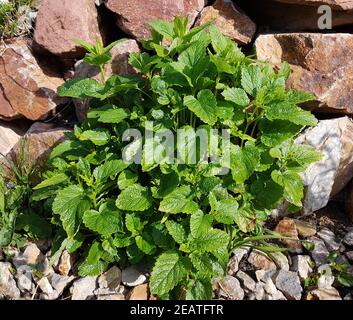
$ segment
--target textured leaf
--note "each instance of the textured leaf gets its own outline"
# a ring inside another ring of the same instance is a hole
[[[244,107],[248,105],[249,105],[250,101],[246,93],[243,89],[239,88],[228,88],[222,92],[222,94],[225,99],[225,100],[230,101],[240,106]]]
[[[118,186],[120,190],[123,190],[132,185],[136,183],[138,179],[138,175],[128,170],[124,170],[119,174],[118,181]]]
[[[111,177],[114,179],[121,172],[129,166],[130,165],[126,163],[122,160],[110,160],[112,161],[107,161],[102,165],[98,167],[94,170],[93,174],[97,182],[102,183],[106,181]]]
[[[256,95],[262,84],[262,73],[260,67],[253,65],[249,65],[251,66],[244,67],[242,68],[241,75],[241,83],[244,90],[250,95],[254,97]]]
[[[149,24],[152,28],[154,30],[168,39],[171,40],[174,38],[174,24],[171,22],[166,21],[162,20],[153,20],[149,21]]]
[[[39,184],[33,188],[33,190],[37,190],[53,186],[63,183],[68,181],[68,177],[66,174],[60,173],[59,174],[55,174],[55,175],[43,181]]]
[[[95,80],[91,79],[74,79],[66,81],[62,86],[58,87],[58,95],[62,97],[81,98],[81,99],[86,98],[101,98],[100,90],[102,90],[102,85]]]
[[[149,255],[153,254],[156,248],[156,246],[152,243],[152,239],[146,234],[145,234],[141,236],[136,236],[135,240],[136,242],[137,247],[143,252],[148,255]]]
[[[217,229],[210,229],[206,231],[208,232],[204,232],[198,235],[198,237],[193,240],[192,245],[193,248],[201,252],[211,252],[211,253],[217,250],[221,247],[225,247],[228,245],[229,241],[229,237],[227,233],[221,230]]]
[[[135,213],[131,213],[133,214],[126,214],[125,221],[126,227],[132,234],[132,236],[135,236],[141,233],[143,233],[142,232],[144,225],[141,220],[139,216]]]
[[[80,140],[84,141],[87,140],[92,141],[95,145],[99,146],[103,146],[107,144],[110,138],[110,136],[109,131],[108,131],[105,129],[95,129],[93,130],[88,130],[83,132],[80,136]]]
[[[217,102],[215,96],[210,90],[206,89],[200,91],[196,99],[195,97],[191,96],[186,96],[184,99],[184,104],[198,117],[204,122],[210,125],[214,125],[217,120],[217,114],[216,110],[217,106]]]
[[[158,257],[156,262],[153,268],[150,279],[150,287],[151,293],[160,296],[166,294],[181,282],[186,275],[187,271],[183,259],[178,252],[173,251],[169,251],[162,254]]]
[[[231,198],[227,199],[223,199],[218,202],[215,208],[211,208],[214,210],[212,214],[215,220],[218,222],[225,224],[233,224],[235,220],[236,214],[237,216],[238,203],[235,199]]]
[[[302,206],[303,190],[304,190],[302,181],[301,177],[297,173],[289,171],[282,173],[278,171],[273,171],[271,175],[272,178],[275,182],[284,187],[284,196],[286,200],[296,206],[300,207]]]
[[[134,184],[123,190],[119,196],[118,196],[116,204],[119,209],[129,211],[144,211],[148,209],[152,206],[152,198],[149,189],[138,184]]]
[[[187,213],[187,205],[191,202],[190,197],[191,193],[191,189],[190,186],[181,186],[170,193],[160,202],[159,211],[173,214],[182,213]]]
[[[190,280],[187,287],[186,298],[188,300],[211,300],[212,298],[212,285],[210,281],[208,280],[200,279],[196,279],[194,280]]]
[[[169,233],[177,243],[181,244],[186,242],[186,233],[184,227],[180,224],[171,220],[170,220],[166,222],[166,226]]]
[[[121,108],[117,109],[111,109],[111,108],[107,110],[98,111],[100,110],[94,110],[92,111],[98,119],[99,122],[104,123],[117,124],[121,122],[129,116],[129,115],[126,110]]]
[[[85,201],[84,191],[81,187],[73,185],[59,191],[53,203],[53,212],[59,215],[62,222],[64,230],[66,231],[69,237],[71,237],[75,234],[78,229],[84,211],[88,210],[88,204],[86,199]]]
[[[207,253],[194,251],[196,252],[191,253],[189,257],[193,265],[198,272],[198,274],[202,277],[212,277],[213,271],[212,261]]]
[[[201,211],[190,216],[190,227],[191,235],[195,238],[204,233],[208,232],[208,231],[211,227],[212,222],[213,220],[212,216],[208,215],[206,215]]]

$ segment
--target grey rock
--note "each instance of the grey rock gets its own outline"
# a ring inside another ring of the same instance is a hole
[[[20,290],[17,288],[16,283],[10,271],[11,265],[10,263],[0,262],[0,296],[2,296],[6,298],[7,299],[18,299],[20,296]]]
[[[317,231],[316,228],[316,226],[308,222],[300,220],[294,219],[293,220],[294,222],[299,235],[304,238],[310,237],[315,235]]]
[[[286,297],[287,299],[296,300],[300,300],[302,295],[303,289],[301,286],[299,277],[297,273],[289,271],[284,270],[280,270],[274,275],[273,279],[276,286]]]
[[[281,291],[278,290],[272,280],[273,279],[267,279],[264,285],[264,289],[266,293],[265,297],[264,295],[264,300],[287,300],[286,298]]]
[[[134,287],[142,284],[146,282],[147,278],[144,274],[139,271],[135,266],[130,266],[122,271],[122,282],[126,285],[130,287]]]
[[[120,269],[116,266],[114,266],[111,268],[98,278],[98,283],[100,288],[108,288],[112,290],[117,290],[119,287],[121,283],[122,279],[122,273]]]
[[[125,300],[125,296],[123,294],[119,293],[114,293],[116,294],[101,295],[97,297],[97,300]]]
[[[276,270],[257,270],[256,272],[255,270],[256,279],[259,281],[265,282],[269,279],[271,279],[276,272]]]
[[[56,292],[59,297],[63,292],[75,278],[74,276],[63,276],[56,273],[53,273],[50,278],[50,283],[53,288]]]
[[[254,291],[256,286],[256,282],[246,273],[240,270],[239,270],[236,275],[237,279],[240,280],[241,283],[244,289],[251,291]]]
[[[292,260],[291,271],[297,272],[301,280],[305,280],[310,274],[313,270],[311,266],[312,261],[310,257],[311,256],[303,255],[299,255],[292,257]]]
[[[228,273],[229,275],[233,275],[236,274],[239,269],[239,264],[244,257],[249,251],[250,250],[247,246],[246,248],[237,248],[232,251],[232,255],[233,254],[228,263],[228,268],[227,266]]]
[[[325,243],[326,246],[329,251],[335,251],[339,250],[340,246],[340,242],[332,231],[327,228],[322,228],[317,234],[318,237],[322,239]]]
[[[353,228],[350,228],[349,232],[346,234],[343,241],[344,241],[344,243],[350,246],[353,246]]]
[[[21,292],[25,293],[26,292],[32,292],[34,285],[32,281],[32,273],[30,272],[25,272],[27,271],[20,273],[17,270],[17,276],[16,274],[17,281],[17,285]]]
[[[350,262],[353,262],[353,251],[349,251],[345,253],[346,256]]]
[[[72,287],[70,289],[72,296],[72,300],[89,300],[93,298],[94,296],[94,292],[97,286],[97,277],[89,276],[82,278],[74,282]]]
[[[220,281],[219,282],[220,290],[220,294],[224,297],[226,297],[232,300],[243,300],[244,298],[244,291],[241,287],[239,280],[237,278],[227,275]]]
[[[262,300],[264,299],[265,291],[263,285],[260,283],[256,283],[256,286],[254,291],[255,299],[258,300]]]
[[[248,262],[254,266],[257,270],[273,270],[277,269],[277,267],[275,263],[269,258],[262,253],[258,251],[255,250],[251,252],[248,259]]]
[[[318,238],[314,237],[313,237],[309,240],[313,242],[314,246],[314,248],[312,252],[311,253],[312,257],[314,260],[317,266],[327,263],[329,254],[329,252],[325,245],[324,241]]]
[[[32,243],[28,245],[27,245],[23,253],[21,253],[16,256],[12,259],[12,263],[14,264],[17,269],[22,266],[27,265],[31,266],[35,266],[37,270],[45,275],[47,274],[50,268],[48,259],[44,256],[37,246],[36,244]]]
[[[335,288],[332,287],[328,289],[317,289],[309,291],[306,295],[306,300],[342,300],[342,299],[339,293]]]
[[[332,275],[332,271],[330,266],[329,264],[325,264],[318,267],[318,272],[319,274],[331,276]]]
[[[283,253],[279,252],[274,252],[271,254],[274,261],[276,265],[277,265],[279,269],[281,269],[289,271],[289,263],[288,259]]]
[[[54,290],[49,281],[47,277],[42,277],[37,283],[42,292],[48,296],[52,296],[54,292]]]
[[[332,288],[332,286],[335,280],[335,277],[333,276],[325,275],[321,275],[319,279],[318,280],[318,284],[317,282],[318,289],[328,289]]]
[[[342,299],[345,300],[353,300],[353,295],[350,293],[346,294],[346,296]]]

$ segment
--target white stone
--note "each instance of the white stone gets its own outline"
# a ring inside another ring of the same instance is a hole
[[[122,271],[122,280],[123,284],[130,287],[134,287],[142,284],[146,282],[147,278],[144,274],[139,271],[135,266],[130,266]]]
[[[313,271],[312,267],[312,263],[313,263],[310,257],[311,256],[302,255],[299,255],[292,257],[292,262],[291,271],[297,272],[302,281],[308,278],[310,274]]]
[[[72,300],[86,300],[90,299],[94,296],[94,292],[97,286],[97,277],[89,276],[82,278],[74,282],[72,287],[71,288]]]
[[[17,288],[16,283],[10,271],[11,265],[12,264],[8,263],[0,262],[0,296],[3,296],[8,299],[18,299],[20,296],[20,290]]]

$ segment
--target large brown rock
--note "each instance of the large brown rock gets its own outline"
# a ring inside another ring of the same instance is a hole
[[[298,4],[303,5],[314,6],[329,5],[332,9],[345,10],[352,10],[353,8],[353,1],[351,0],[277,0],[275,1],[286,3]]]
[[[93,0],[42,0],[38,12],[36,20],[36,26],[34,34],[34,40],[39,46],[50,52],[63,58],[79,58],[84,56],[85,50],[73,42],[74,39],[81,39],[94,44],[101,36],[99,29],[97,11]]]
[[[202,10],[200,18],[198,21],[198,25],[211,21],[226,35],[240,44],[247,44],[251,42],[253,38],[256,31],[256,24],[246,15],[238,11],[232,2],[225,0],[217,0],[212,6],[208,6]]]
[[[179,16],[183,17],[188,16],[190,25],[192,25],[198,15],[205,5],[205,0],[146,0],[142,1],[136,0],[108,0],[104,3],[109,9],[118,15],[117,24],[122,30],[138,39],[146,38],[150,37],[150,28],[147,22],[154,19],[172,20],[175,16]]]
[[[254,21],[268,33],[275,31],[282,32],[295,32],[320,31],[318,21],[324,15],[318,12],[319,4],[315,5],[304,5],[298,2],[294,3],[289,3],[279,2],[276,0],[237,0],[236,3],[240,5]],[[344,10],[340,9],[336,6],[331,6],[332,10],[332,27],[344,26],[353,24],[353,9],[349,10]],[[327,1],[322,1],[320,4]]]
[[[255,43],[258,59],[264,61],[268,61],[276,66],[285,60],[290,63],[293,71],[288,81],[288,86],[293,89],[308,91],[313,93],[316,97],[316,103],[310,103],[309,108],[319,112],[345,114],[353,114],[353,62],[352,58],[353,46],[353,35],[347,34],[316,34],[308,33],[300,34],[297,33],[293,34],[283,34],[263,35],[259,36]]]
[[[38,120],[42,118],[51,110],[64,100],[58,97],[56,93],[57,89],[64,81],[61,77],[44,66],[39,65],[29,48],[26,40],[19,39],[9,43],[0,45],[0,119],[11,120],[15,118],[24,117],[31,120]]]
[[[33,124],[26,134],[17,142],[7,154],[7,158],[15,164],[24,167],[28,167],[35,166],[32,176],[33,181],[36,182],[38,175],[45,164],[51,152],[52,148],[66,139],[65,134],[68,130],[63,128],[56,128],[54,124],[41,123],[37,123]],[[9,177],[13,174],[8,163],[4,160],[0,160],[0,166],[3,167],[5,176]]]

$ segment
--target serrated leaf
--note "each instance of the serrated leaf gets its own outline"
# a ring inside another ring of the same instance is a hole
[[[150,19],[149,24],[152,28],[154,30],[168,39],[171,40],[173,39],[175,34],[174,31],[174,25],[172,22],[161,20],[151,20]]]
[[[253,173],[255,169],[258,165],[260,161],[260,153],[257,147],[252,143],[247,142],[244,148],[240,148],[239,146],[234,146],[231,151],[230,165],[231,167],[233,179],[239,184],[244,183]]]
[[[306,102],[311,101],[316,99],[315,95],[309,92],[299,91],[290,90],[288,93],[288,100],[293,104],[300,104]]]
[[[194,251],[189,256],[189,257],[193,265],[198,272],[198,274],[202,277],[212,277],[213,274],[213,270],[212,261],[207,253]]]
[[[229,225],[234,223],[237,214],[237,210],[239,206],[237,201],[233,198],[229,198],[227,199],[223,199],[217,202],[215,207],[212,208],[213,211],[212,214],[215,220],[218,222]]]
[[[53,212],[59,215],[63,225],[64,230],[66,231],[69,237],[74,236],[81,222],[82,216],[84,211],[88,210],[89,202],[85,198],[84,191],[81,187],[73,185],[59,191],[53,203]]]
[[[160,203],[159,210],[159,211],[173,214],[182,213],[187,213],[187,206],[191,201],[190,197],[191,193],[191,189],[190,186],[185,185],[178,188],[177,188],[166,196],[163,199]]]
[[[186,96],[184,99],[184,104],[198,117],[204,122],[210,125],[214,125],[217,120],[217,112],[216,114],[217,103],[216,99],[213,93],[210,90],[206,89],[202,90],[198,93],[197,99],[192,96]]]
[[[285,102],[273,103],[265,108],[265,112],[267,119],[272,120],[270,121],[277,120],[284,120],[289,121],[298,125],[305,126],[314,126],[317,124],[317,120],[314,115],[310,112],[302,109],[287,101]]]
[[[106,182],[111,176],[114,179],[121,172],[126,169],[129,165],[122,160],[110,160],[112,161],[107,161],[102,165],[98,167],[94,170],[93,174],[97,182],[102,183]]]
[[[241,73],[241,83],[244,90],[250,95],[254,97],[255,97],[262,84],[262,73],[260,67],[259,67],[255,65],[250,65],[242,68]]]
[[[135,236],[141,233],[143,233],[142,232],[144,225],[141,220],[139,216],[135,213],[131,213],[133,214],[126,214],[125,221],[126,227],[132,234],[132,236]]]
[[[60,174],[56,174],[49,178],[43,181],[33,188],[33,190],[37,190],[53,186],[63,183],[68,181],[68,177],[67,175],[63,173],[58,173]]]
[[[99,146],[103,146],[107,144],[110,138],[110,135],[108,130],[100,128],[96,129],[84,131],[80,136],[80,140],[82,141],[84,141],[88,140],[92,142],[96,145]]]
[[[128,170],[124,170],[119,174],[118,181],[118,186],[120,190],[123,190],[132,185],[136,183],[138,179],[138,175]]]
[[[207,232],[211,227],[211,225],[213,221],[213,219],[211,215],[206,215],[201,211],[190,216],[190,227],[191,235],[195,238],[199,236],[199,235]]]
[[[169,221],[166,221],[166,226],[169,233],[172,237],[177,243],[181,244],[186,242],[186,232],[183,226],[180,224],[171,220],[167,220]]]
[[[141,236],[140,235],[135,237],[136,244],[139,249],[146,254],[149,255],[153,254],[156,248],[156,247],[153,243],[151,237],[146,234],[145,234]]]
[[[206,232],[202,233],[197,236],[192,242],[192,248],[193,248],[198,251],[203,252],[214,252],[220,248],[220,247],[224,247],[228,245],[229,241],[229,237],[227,233],[221,230],[217,229],[210,229]]]
[[[148,209],[152,206],[152,197],[150,192],[148,188],[144,187],[139,184],[134,184],[123,190],[118,197],[116,203],[117,207],[122,210],[131,211],[144,211]]]
[[[170,291],[182,281],[186,275],[187,271],[183,259],[178,252],[173,251],[169,251],[160,255],[157,259],[152,271],[150,279],[150,287],[151,293],[160,296],[162,296]]]
[[[101,110],[93,109],[93,110],[89,112],[88,116],[89,118],[94,116],[94,117],[98,119],[99,122],[104,123],[117,124],[121,122],[126,119],[129,115],[127,111],[126,110],[121,108],[115,109],[110,108],[106,110]]]
[[[211,282],[207,279],[208,280],[200,279],[196,279],[194,280],[190,280],[187,287],[186,298],[186,300],[211,300],[212,296],[212,286]]]
[[[305,168],[312,163],[314,163],[321,160],[323,155],[322,154],[322,153],[315,148],[311,146],[302,144],[293,144],[290,151],[293,159],[294,160]]]
[[[236,104],[237,105],[244,107],[249,105],[250,101],[250,100],[246,93],[243,89],[239,88],[231,88],[229,87],[223,91],[222,94],[222,96],[226,99],[224,100],[230,101]]]
[[[63,85],[58,88],[58,95],[62,97],[81,98],[79,99],[90,98],[101,98],[101,94],[99,92],[104,87],[95,80],[91,79],[72,79],[67,81]]]

